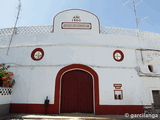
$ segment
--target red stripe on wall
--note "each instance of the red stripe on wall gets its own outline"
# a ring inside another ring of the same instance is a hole
[[[96,113],[98,115],[108,115],[106,114],[111,115],[117,115],[115,114],[120,115],[124,115],[125,113],[134,114],[139,114],[144,113],[143,105],[99,105],[97,110]]]
[[[124,115],[125,113],[134,114],[139,114],[143,113],[144,109],[143,111],[143,105],[98,105],[97,109],[95,114],[98,115]],[[10,113],[19,113],[36,114],[44,114],[45,112],[45,108],[43,104],[17,104],[11,103],[10,106]],[[47,114],[57,114],[57,112],[56,108],[54,104],[50,104],[47,110]]]
[[[11,103],[10,106],[10,113],[19,113],[34,114],[44,114],[45,113],[45,109],[44,104],[19,104]],[[47,114],[56,114],[56,110],[54,106],[56,106],[54,104],[50,104],[48,108],[47,109]]]

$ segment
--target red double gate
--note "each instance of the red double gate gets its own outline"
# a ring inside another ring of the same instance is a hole
[[[92,76],[88,73],[84,71],[80,70],[72,70],[67,72],[62,76],[61,83],[61,113],[70,113],[74,112],[87,113],[93,113],[93,81]]]

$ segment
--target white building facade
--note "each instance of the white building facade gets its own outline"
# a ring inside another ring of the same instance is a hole
[[[45,113],[44,101],[48,95],[49,105],[47,109],[47,113],[52,114],[68,113],[79,112],[83,113],[108,114],[143,113],[145,105],[159,107],[158,100],[160,88],[160,69],[159,65],[160,55],[160,35],[158,34],[147,32],[134,30],[104,27],[100,27],[100,23],[97,17],[93,14],[83,10],[74,9],[61,12],[56,15],[53,20],[53,26],[25,27],[17,28],[12,40],[8,55],[7,54],[8,45],[11,38],[11,31],[14,29],[0,29],[0,62],[11,65],[10,71],[14,72],[14,79],[16,80],[11,97],[10,110],[11,113]]]

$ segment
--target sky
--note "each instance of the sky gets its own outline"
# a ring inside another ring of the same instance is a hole
[[[17,27],[28,26],[37,26],[52,25],[53,23],[53,19],[56,14],[62,11],[70,9],[82,9],[90,12],[94,14],[99,18],[100,22],[100,26],[109,27],[124,28],[133,29],[137,29],[136,24],[136,23],[132,1],[128,2],[130,0],[21,0],[21,9],[19,17],[17,24]],[[142,21],[138,22],[140,30],[152,32],[156,33],[160,33],[160,0],[134,0],[135,4],[139,4],[136,7],[137,19]],[[19,0],[0,0],[0,29],[14,27],[15,22],[18,11],[18,8]],[[123,4],[128,3],[125,5]],[[145,18],[147,19],[142,19]]]

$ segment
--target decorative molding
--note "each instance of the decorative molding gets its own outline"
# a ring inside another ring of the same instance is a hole
[[[116,88],[114,89],[121,89],[122,85],[123,84],[114,84],[112,85]]]
[[[113,53],[113,57],[115,61],[120,62],[124,59],[124,55],[122,51],[120,50],[115,50]]]
[[[44,52],[42,48],[37,48],[33,50],[31,54],[31,58],[36,61],[38,61],[42,59],[44,55]]]

